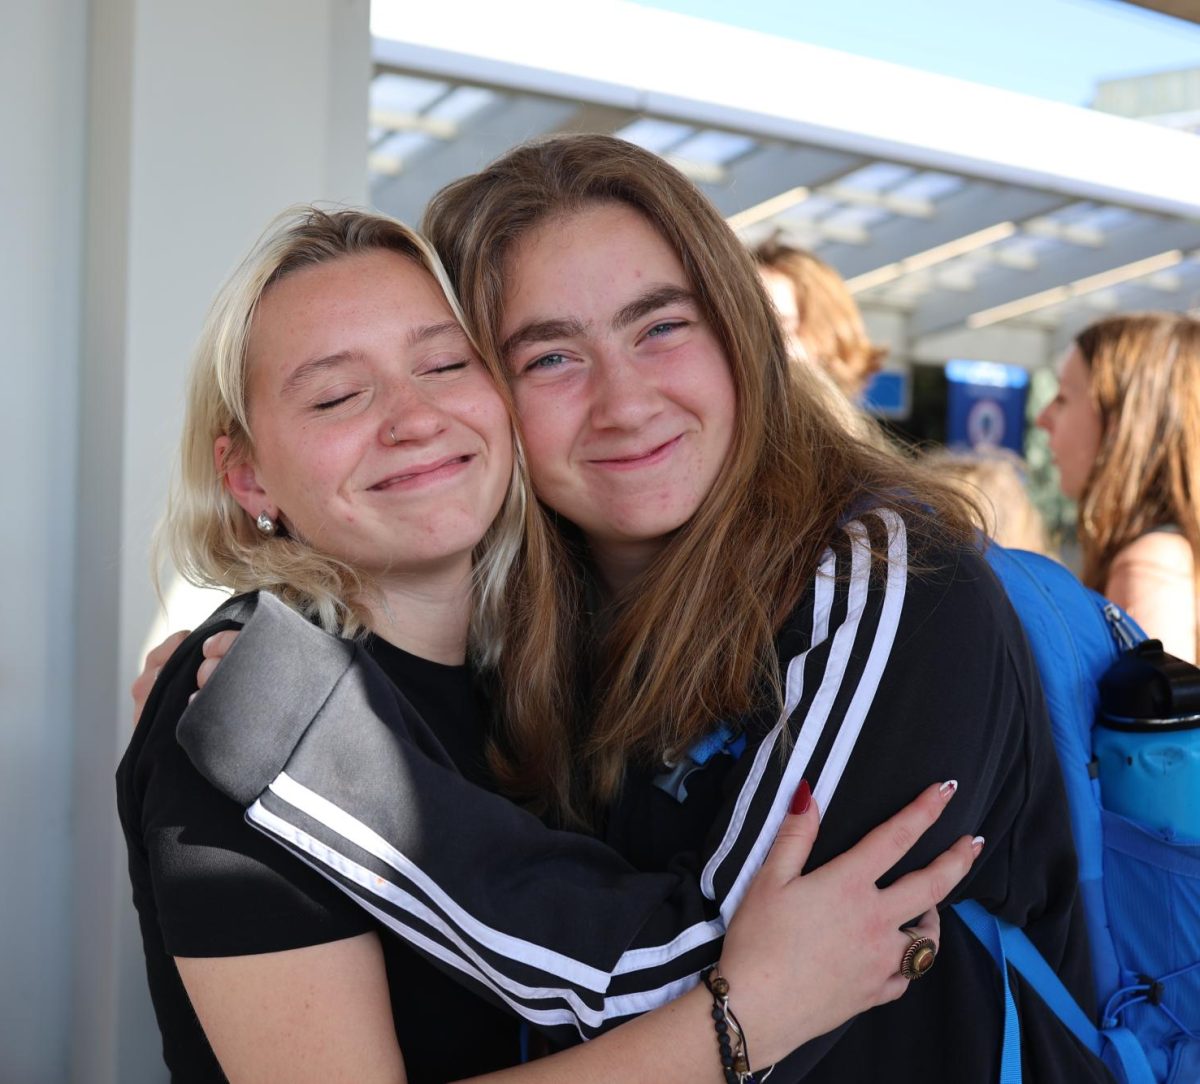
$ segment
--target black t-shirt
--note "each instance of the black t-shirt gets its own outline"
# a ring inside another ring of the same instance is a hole
[[[451,1080],[512,1065],[519,1060],[519,1025],[509,1016],[461,986],[386,931],[321,875],[293,858],[245,822],[242,809],[203,780],[175,741],[175,726],[194,687],[203,638],[216,630],[211,627],[175,654],[155,688],[117,773],[118,807],[127,842],[134,902],[139,916],[151,994],[163,1039],[164,1058],[175,1082],[221,1082],[225,1079],[195,1015],[171,957],[221,957],[273,952],[330,942],[378,929],[381,936],[397,1034],[410,1082]],[[375,637],[365,643],[370,654],[432,727],[464,777],[481,786],[491,786],[484,754],[486,710],[464,667],[444,666],[413,656]]]

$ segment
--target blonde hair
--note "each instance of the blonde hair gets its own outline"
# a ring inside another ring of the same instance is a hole
[[[859,307],[839,273],[811,252],[788,246],[774,238],[754,248],[753,255],[758,267],[782,275],[790,283],[796,302],[801,336],[812,361],[826,371],[844,394],[851,399],[857,398],[872,375],[879,370],[888,350],[872,343],[867,333]]]
[[[1176,525],[1188,542],[1200,577],[1200,320],[1191,316],[1166,312],[1115,316],[1095,322],[1076,336],[1075,345],[1090,372],[1090,393],[1101,420],[1100,448],[1081,495],[1078,520],[1085,584],[1102,591],[1117,553],[1154,528]]]
[[[278,216],[219,290],[209,310],[191,364],[178,468],[156,544],[156,554],[165,547],[179,572],[194,584],[241,591],[268,590],[331,632],[352,635],[368,625],[375,587],[355,568],[283,532],[266,538],[235,500],[224,482],[227,468],[254,456],[247,398],[250,331],[260,298],[279,280],[302,269],[372,251],[385,250],[411,260],[436,279],[457,319],[462,323],[462,312],[436,253],[414,231],[389,217],[358,210],[328,210],[298,205]],[[471,638],[474,652],[484,663],[494,663],[500,649],[500,614],[508,574],[517,558],[527,502],[523,452],[516,442],[514,472],[501,513],[478,545],[475,556],[476,605]],[[221,470],[214,463],[214,442],[223,435],[232,441]],[[501,396],[512,411],[507,386],[493,363],[488,366]]]
[[[1024,461],[1016,454],[1000,448],[986,450],[960,451],[941,449],[926,453],[926,462],[954,482],[961,483],[976,500],[983,513],[979,527],[1002,546],[1048,554],[1049,544],[1045,522],[1030,496],[1026,482]]]
[[[748,253],[704,196],[673,167],[649,152],[610,136],[557,136],[515,149],[478,174],[454,182],[436,196],[425,213],[425,234],[438,249],[486,353],[499,353],[504,292],[514,247],[529,231],[558,217],[609,201],[629,206],[644,215],[680,259],[708,323],[729,361],[736,387],[736,426],[724,469],[691,520],[674,533],[651,567],[598,615],[590,614],[586,548],[577,531],[546,510],[544,528],[530,538],[524,577],[513,579],[512,634],[500,663],[506,706],[504,735],[492,761],[505,787],[552,810],[565,821],[587,821],[593,808],[613,799],[630,758],[653,761],[688,747],[719,718],[735,718],[760,705],[764,688],[780,694],[773,636],[811,581],[821,554],[850,510],[877,504],[904,508],[915,538],[972,533],[964,498],[910,466],[855,441],[790,363],[777,318]]]

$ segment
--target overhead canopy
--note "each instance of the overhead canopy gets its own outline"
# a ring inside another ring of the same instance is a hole
[[[821,255],[849,279],[873,330],[901,361],[977,357],[1040,366],[1054,359],[1071,333],[1106,311],[1151,308],[1185,309],[1200,303],[1200,140],[1192,135],[614,0],[578,0],[570,5],[523,0],[497,5],[405,5],[375,0],[371,128],[372,195],[378,207],[414,223],[435,190],[525,139],[554,132],[597,131],[619,135],[667,157],[697,182],[750,244],[774,232]]]

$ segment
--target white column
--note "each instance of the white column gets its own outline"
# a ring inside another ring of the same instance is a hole
[[[71,693],[77,372],[85,126],[86,0],[47,0],[5,5],[0,46],[0,232],[0,323],[4,336],[0,388],[3,482],[0,486],[0,566],[4,580],[0,624],[0,1002],[0,1081],[27,1084],[64,1080],[67,1072],[71,962]]]
[[[320,200],[361,203],[366,199],[365,137],[370,59],[369,0],[92,0],[83,332],[79,389],[78,534],[75,561],[74,909],[75,975],[71,1037],[71,1079],[82,1084],[127,1084],[164,1079],[157,1032],[148,1011],[140,947],[124,865],[124,848],[113,810],[112,771],[129,736],[127,685],[136,671],[157,606],[148,574],[148,541],[162,504],[181,420],[183,373],[208,302],[217,285],[273,214],[292,202]]]

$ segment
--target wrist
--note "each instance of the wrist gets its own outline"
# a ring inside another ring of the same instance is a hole
[[[717,1055],[725,1084],[761,1084],[770,1074],[774,1063],[754,1060],[746,1027],[733,1007],[733,986],[716,963],[701,973],[702,984],[711,997],[711,1015],[717,1046]]]

